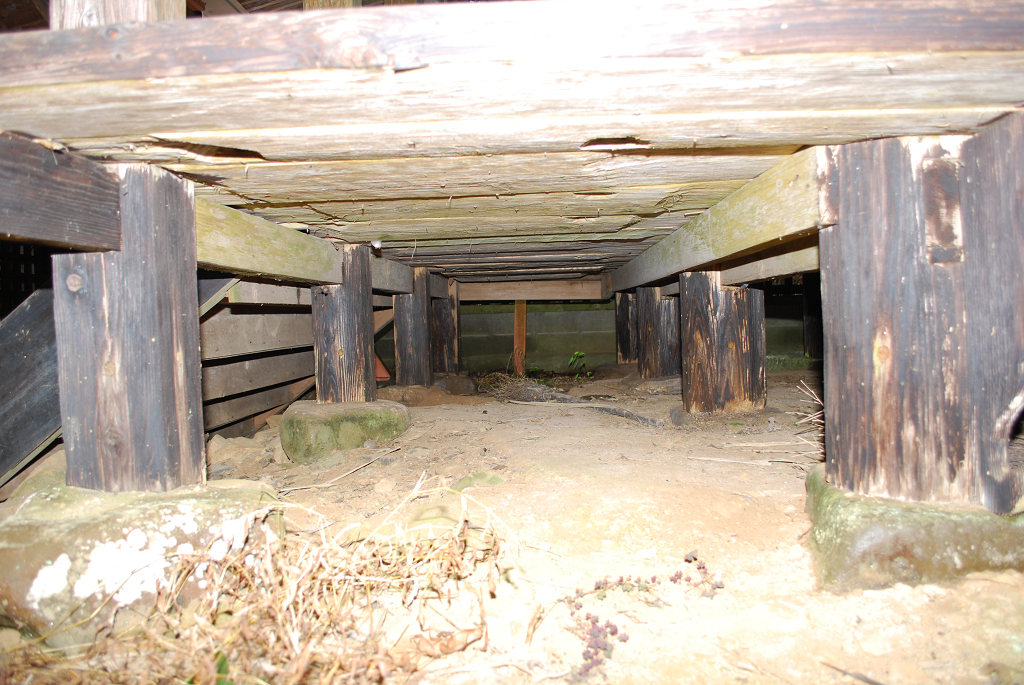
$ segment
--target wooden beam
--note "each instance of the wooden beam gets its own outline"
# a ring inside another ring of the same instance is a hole
[[[238,283],[238,279],[217,275],[208,275],[212,273],[201,270],[198,277],[199,312],[201,318],[226,297],[233,286]]]
[[[372,286],[373,290],[390,293],[408,294],[413,292],[413,286],[414,276],[412,268],[401,263],[375,256],[371,256],[370,265]]]
[[[527,321],[527,301],[519,299],[515,301],[514,308],[514,327],[512,360],[515,375],[524,376],[526,371],[526,343]]]
[[[603,300],[602,280],[593,280],[575,279],[571,280],[560,279],[558,280],[499,282],[460,283],[460,299],[465,302],[470,301],[512,301],[519,300],[542,301],[577,300]]]
[[[300,305],[309,306],[311,303],[310,288],[287,286],[283,286],[245,281],[240,281],[230,289],[227,295],[228,303],[233,304],[288,305]]]
[[[120,208],[123,242],[122,252],[54,255],[55,308],[61,412],[67,458],[67,484],[102,490],[163,490],[204,482],[205,467],[202,420],[197,410],[201,403],[194,211],[191,185],[156,167],[136,165],[120,167]]]
[[[419,267],[414,270],[414,289],[412,293],[395,295],[394,305],[396,382],[400,385],[416,385],[431,386],[433,379],[430,350],[430,316],[431,312],[429,287],[430,273],[426,268]]]
[[[88,250],[117,250],[121,248],[121,234],[117,177],[106,166],[56,148],[50,143],[42,144],[31,137],[3,131],[0,135],[0,237]]]
[[[313,345],[312,321],[310,313],[275,313],[271,314],[235,313],[228,307],[224,307],[202,322],[200,329],[203,360],[209,360]]]
[[[431,344],[432,366],[435,373],[456,374],[461,373],[461,345],[460,284],[452,278],[446,282],[448,293],[448,297],[439,297],[431,299]]]
[[[430,298],[449,298],[449,288],[448,279],[435,273],[431,273],[429,278]]]
[[[365,245],[343,245],[341,249],[347,281],[343,285],[318,286],[311,289],[314,348],[316,370],[317,403],[358,402],[372,402],[376,400],[375,362],[370,259],[370,247]]]
[[[755,179],[612,274],[613,288],[618,291],[657,281],[701,266],[756,250],[775,241],[790,240],[811,234],[835,222],[835,212],[829,199],[826,174],[827,148],[812,148],[793,155],[769,171]]]
[[[375,336],[377,334],[394,321],[394,308],[386,309],[375,310],[373,313],[373,330]]]
[[[199,266],[230,273],[259,276],[304,283],[337,284],[342,282],[343,277],[340,257],[331,243],[203,199],[196,199],[195,219]]]
[[[16,74],[28,84],[77,80],[167,78],[181,74],[224,74],[274,72],[304,69],[409,69],[418,66],[481,62],[535,62],[561,72],[579,64],[609,58],[655,58],[808,53],[1019,50],[1024,42],[1024,13],[1019,2],[988,0],[961,6],[906,3],[881,7],[829,0],[810,13],[799,0],[780,1],[767,8],[754,8],[741,0],[729,0],[697,7],[681,6],[668,0],[644,5],[644,12],[622,13],[617,6],[580,8],[575,2],[552,2],[537,6],[525,1],[482,5],[447,4],[368,8],[355,12],[262,13],[180,24],[171,35],[157,24],[109,33],[99,28],[72,33],[52,32],[43,39],[18,35],[7,36],[0,60],[0,79]],[[54,64],[62,55],[67,61],[57,70]],[[109,61],[111,49],[123,58]],[[576,28],[569,36],[563,27]],[[224,45],[233,47],[225,56]]]
[[[312,376],[294,382],[288,385],[272,388],[230,399],[207,404],[203,408],[203,417],[205,429],[210,430],[223,426],[275,407],[279,407],[299,398],[314,386],[315,380]]]
[[[819,261],[818,248],[815,246],[768,258],[737,267],[723,270],[721,275],[722,285],[738,285],[810,272],[817,271],[819,267]]]
[[[315,373],[313,354],[309,351],[302,351],[250,359],[224,364],[204,366],[202,370],[202,396],[204,401],[208,401],[257,390],[268,386],[275,385],[311,376]]]
[[[186,16],[186,0],[49,0],[49,26],[52,31],[101,26],[131,22],[155,22],[177,20],[184,20]]]

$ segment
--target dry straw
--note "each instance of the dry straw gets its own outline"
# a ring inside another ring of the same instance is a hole
[[[459,522],[445,526],[401,525],[392,521],[400,509],[414,500],[441,491],[422,489],[422,480],[373,533],[354,541],[342,541],[353,525],[330,538],[321,528],[316,535],[252,536],[240,551],[222,556],[206,552],[178,557],[167,587],[160,592],[146,621],[119,634],[108,626],[99,630],[93,645],[67,652],[44,648],[39,640],[0,656],[0,683],[31,683],[240,685],[244,683],[302,684],[379,682],[393,675],[414,673],[432,660],[464,649],[471,644],[487,645],[482,588],[494,593],[501,576],[509,570],[504,544],[495,531],[490,510],[481,524],[470,522],[470,498],[463,496]],[[445,616],[444,629],[430,626],[423,608],[443,598],[445,608],[460,591],[478,608],[478,614],[464,626]],[[264,519],[256,521],[249,531],[261,529],[274,512],[264,512]],[[476,581],[478,595],[464,592],[472,583]]]

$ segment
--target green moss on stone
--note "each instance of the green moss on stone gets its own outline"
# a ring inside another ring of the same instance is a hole
[[[411,422],[408,408],[395,402],[383,401],[369,403],[359,402],[320,404],[310,401],[294,403],[285,413],[280,428],[282,447],[291,460],[301,463],[317,461],[336,451],[361,447],[368,440],[389,440],[403,433]]]

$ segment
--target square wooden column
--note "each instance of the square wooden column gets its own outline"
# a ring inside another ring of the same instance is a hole
[[[109,491],[136,490],[165,490],[206,481],[200,385],[200,364],[194,197],[191,184],[155,166],[127,165],[120,167],[122,252],[57,255],[53,256],[55,309],[61,413],[67,460],[67,484]]]
[[[397,385],[416,385],[431,386],[433,381],[430,346],[431,321],[430,274],[426,267],[416,267],[414,271],[413,293],[394,296],[394,314],[396,381]]]
[[[680,371],[680,340],[678,299],[674,297],[662,297],[660,288],[642,287],[636,289],[636,329],[638,370],[643,378],[658,378],[677,375]]]
[[[825,405],[827,472],[831,482],[854,492],[920,501],[963,500],[982,504],[998,514],[1012,511],[1024,493],[1024,471],[1007,463],[1007,446],[1013,426],[1024,407],[1024,203],[1024,115],[1004,118],[973,137],[889,139],[833,147],[829,181],[838,211],[838,224],[820,233],[825,355]]]
[[[53,31],[131,22],[148,22],[182,20],[186,19],[186,0],[49,0],[49,28]]]
[[[435,373],[458,374],[461,370],[461,348],[460,343],[461,325],[459,291],[459,283],[451,278],[448,283],[448,297],[431,299],[431,342],[432,368]]]
[[[680,273],[679,306],[681,316],[682,378],[682,396],[684,408],[689,412],[707,412],[761,409],[766,404],[765,360],[766,355],[763,292],[755,289],[722,287],[720,271]]]
[[[311,295],[317,399],[319,403],[351,402],[356,401],[371,402],[376,400],[376,359],[373,349],[374,331],[369,247],[364,245],[345,245],[341,247],[343,284],[311,287]]]
[[[615,314],[617,361],[620,364],[637,363],[637,318],[636,297],[634,293],[621,292],[615,294]]]

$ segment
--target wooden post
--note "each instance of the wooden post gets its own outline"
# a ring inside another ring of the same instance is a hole
[[[514,320],[513,351],[512,356],[515,375],[521,376],[525,375],[527,312],[527,300],[516,300],[514,307]]]
[[[680,298],[682,362],[682,400],[687,412],[706,412],[762,409],[766,403],[764,305],[763,292],[755,289],[722,288],[720,271],[708,272],[693,272],[680,274]]]
[[[413,293],[407,294],[399,294],[394,297],[394,318],[396,381],[398,385],[418,385],[431,386],[433,381],[430,348],[430,317],[431,311],[429,285],[430,273],[426,267],[416,267],[414,271]]]
[[[459,283],[451,278],[448,283],[448,298],[432,298],[431,303],[431,350],[433,371],[437,373],[458,374],[461,369],[460,335],[461,327],[459,292]]]
[[[634,293],[619,292],[615,294],[616,311],[616,331],[617,363],[622,364],[637,363],[637,320],[636,297]]]
[[[823,354],[823,343],[821,284],[820,274],[816,272],[803,274],[803,318],[804,350],[805,356],[814,359],[821,359]]]
[[[973,138],[888,139],[835,147],[830,175],[836,190],[839,223],[820,235],[825,353],[825,405],[827,472],[832,482],[855,492],[921,501],[958,500],[979,503],[998,513],[1011,512],[1024,492],[1024,472],[1007,461],[1007,442],[1024,403],[1024,219],[1024,116],[1004,118]]]
[[[643,287],[636,290],[636,325],[638,370],[643,378],[656,378],[677,375],[680,370],[679,305],[677,297],[662,297],[660,288]]]
[[[67,484],[110,491],[133,490],[165,490],[205,481],[200,383],[200,360],[194,198],[191,184],[157,167],[127,165],[120,168],[122,252],[57,255],[53,256],[55,308],[61,414],[67,459]]]
[[[343,284],[311,287],[311,297],[317,401],[321,403],[350,402],[356,401],[371,402],[376,400],[376,377],[373,341],[374,336],[369,247],[364,245],[343,245],[340,249],[343,259]]]
[[[144,22],[183,20],[186,16],[186,0],[49,0],[49,29],[54,30],[71,29],[137,21]]]

